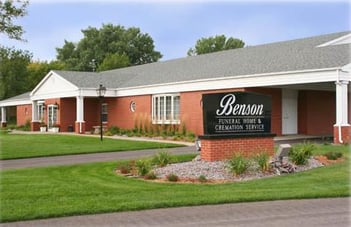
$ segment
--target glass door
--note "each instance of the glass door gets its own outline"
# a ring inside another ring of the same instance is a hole
[[[56,124],[57,124],[57,109],[58,111],[57,105],[48,105],[48,127],[51,128]]]

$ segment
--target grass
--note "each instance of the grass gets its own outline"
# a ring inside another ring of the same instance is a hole
[[[347,161],[333,165],[293,174],[237,183],[217,184],[191,184],[157,183],[117,176],[114,172],[118,162],[113,162],[66,166],[1,171],[0,206],[0,222],[6,222],[54,217],[136,210],[171,207],[256,201],[332,197],[345,197],[350,196],[350,181],[349,151],[347,146],[320,145],[316,153],[323,153],[334,149],[342,151]],[[189,160],[195,157],[190,155],[178,156],[178,160]],[[128,163],[124,161],[119,163]]]
[[[68,135],[59,135],[47,134],[43,135],[39,134],[5,134],[0,134],[1,146],[0,159],[13,159],[39,157],[63,155],[108,152],[133,150],[150,149],[158,148],[157,149],[181,146],[174,144],[153,142],[118,140],[105,137],[102,143],[99,138]]]

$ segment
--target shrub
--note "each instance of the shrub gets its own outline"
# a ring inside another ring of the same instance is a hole
[[[239,153],[240,154],[235,154],[229,161],[229,167],[230,171],[236,175],[239,175],[243,173],[247,170],[250,165],[250,160],[246,158],[241,154]]]
[[[131,169],[131,166],[128,164],[122,164],[118,166],[117,169],[118,170],[121,172],[119,173],[126,174],[130,173]]]
[[[207,182],[207,179],[205,175],[200,175],[198,179],[201,183],[203,183]]]
[[[297,145],[293,147],[289,153],[289,158],[290,156],[291,161],[297,165],[302,165],[306,164],[307,160],[312,156],[312,152],[315,148],[316,147],[312,144],[308,143],[302,143],[304,144]]]
[[[179,179],[180,178],[176,175],[174,174],[170,174],[166,176],[167,180],[173,182],[177,182]]]
[[[108,132],[112,135],[116,135],[120,133],[120,129],[119,128],[115,126],[110,126],[112,127],[109,127],[107,132]]]
[[[160,152],[154,156],[153,160],[153,164],[154,164],[160,167],[163,167],[170,163],[171,159],[171,155],[166,151],[162,151]]]
[[[266,152],[262,152],[258,154],[257,154],[255,158],[255,159],[259,166],[260,170],[264,172],[269,170],[269,159],[270,157],[268,153]]]
[[[149,161],[145,160],[139,160],[135,162],[135,165],[138,175],[143,176],[144,176],[148,173],[149,173],[151,169],[151,165],[150,165]]]
[[[340,152],[339,152],[332,151],[328,152],[324,155],[326,156],[328,160],[337,160],[337,159],[342,157],[344,155]]]
[[[148,180],[152,180],[157,179],[157,178],[156,174],[152,171],[144,175],[144,179]]]

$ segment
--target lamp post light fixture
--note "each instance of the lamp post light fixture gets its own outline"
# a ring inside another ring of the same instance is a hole
[[[106,92],[106,87],[104,87],[101,83],[98,88],[96,90],[99,100],[100,106],[100,140],[103,141],[103,114],[102,101],[104,96]]]

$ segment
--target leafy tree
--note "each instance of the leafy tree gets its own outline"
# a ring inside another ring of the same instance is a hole
[[[111,53],[107,54],[103,61],[99,66],[97,70],[98,71],[105,71],[107,70],[119,68],[126,67],[129,65],[129,60],[128,56],[124,55],[114,54],[109,54]]]
[[[154,44],[152,38],[147,34],[141,33],[139,28],[132,27],[127,29],[120,25],[116,26],[109,24],[103,24],[102,28],[99,29],[91,27],[81,31],[85,36],[76,44],[66,41],[62,48],[56,48],[57,52],[57,59],[65,64],[65,69],[71,70],[88,71],[92,71],[91,61],[95,59],[99,71],[134,65],[138,65],[158,61],[162,56],[160,52],[154,50]],[[116,63],[119,59],[121,63]]]
[[[28,51],[16,50],[12,48],[8,48],[0,46],[0,100],[14,96],[28,91],[27,81],[27,66],[31,60],[32,56]]]
[[[26,8],[28,4],[27,0],[23,1],[19,0],[5,0],[4,2],[0,0],[0,33],[5,33],[9,38],[18,40],[22,40],[23,30],[22,26],[13,24],[13,20],[26,15],[27,13]]]
[[[242,40],[234,38],[231,37],[227,39],[225,35],[218,35],[214,37],[204,38],[198,39],[194,48],[190,48],[187,53],[188,56],[192,56],[197,55],[226,50],[240,48],[244,47],[245,43]]]
[[[50,70],[60,70],[64,68],[63,64],[57,61],[45,62],[47,61],[42,62],[36,61],[38,62],[32,62],[27,65],[27,89],[29,90],[33,90],[37,85],[47,74]]]

